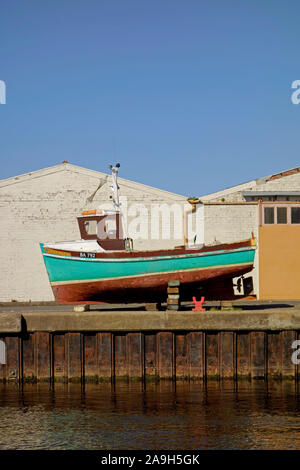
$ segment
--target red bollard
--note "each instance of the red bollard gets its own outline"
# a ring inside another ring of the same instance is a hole
[[[193,297],[193,299],[192,303],[196,304],[195,305],[195,308],[192,309],[192,311],[205,311],[205,307],[204,309],[203,306],[205,303],[205,298],[206,297],[202,296],[200,301],[197,301],[195,297]]]

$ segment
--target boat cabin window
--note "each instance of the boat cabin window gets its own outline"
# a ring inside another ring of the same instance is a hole
[[[84,226],[87,234],[90,235],[96,235],[97,231],[97,224],[96,220],[89,220],[84,222]]]
[[[97,235],[100,240],[108,238],[111,239],[116,239],[117,237],[117,226],[116,217],[114,216],[107,216],[98,222],[97,231]]]
[[[99,215],[83,217],[77,217],[81,238],[85,240],[96,240],[101,247],[106,250],[125,250],[125,242],[122,227],[121,219],[119,214],[109,215],[101,216]]]

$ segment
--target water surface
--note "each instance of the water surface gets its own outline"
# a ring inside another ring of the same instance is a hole
[[[52,387],[47,384],[33,384],[22,387],[9,384],[0,385],[0,449],[96,449],[100,450],[113,449],[186,449],[300,449],[299,385],[292,381],[283,382],[243,381],[235,383],[231,381],[202,383],[186,382],[171,383],[162,381],[158,383],[143,383],[88,384],[84,386],[75,384],[56,384]]]

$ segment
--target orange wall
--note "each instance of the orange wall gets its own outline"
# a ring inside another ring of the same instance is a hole
[[[259,296],[261,300],[295,300],[300,299],[300,225],[271,225],[269,226],[259,226]]]

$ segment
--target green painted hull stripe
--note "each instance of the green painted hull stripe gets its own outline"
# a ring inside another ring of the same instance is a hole
[[[106,281],[126,279],[136,278],[140,277],[145,278],[145,277],[158,275],[162,273],[152,273],[142,274],[131,276],[126,276],[110,278],[93,279],[92,281],[95,282]],[[59,281],[51,282],[51,286],[62,285],[77,284],[91,282],[90,278],[85,280],[63,281]],[[203,267],[202,268],[188,269],[181,270],[165,271],[164,274],[176,274],[186,272],[191,272],[208,270],[213,268],[209,268]],[[233,265],[236,267],[249,266],[249,263],[241,263]],[[213,269],[221,268],[228,268],[233,266],[228,264],[227,266],[221,265],[223,266],[214,266]]]
[[[209,252],[201,255],[195,254],[191,254],[184,256],[148,258],[139,258],[139,261],[126,259],[126,264],[120,260],[105,260],[105,262],[101,259],[85,259],[74,257],[68,257],[49,255],[43,254],[45,264],[49,277],[50,282],[72,281],[119,278],[168,272],[228,266],[253,263],[255,252],[255,247],[248,247],[243,249],[229,251]]]

